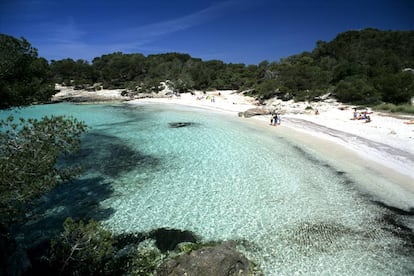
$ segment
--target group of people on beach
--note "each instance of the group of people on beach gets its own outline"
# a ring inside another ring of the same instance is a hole
[[[199,100],[203,100],[205,98],[206,100],[210,100],[210,102],[214,103],[215,101],[215,96],[211,96],[209,95],[205,97],[203,96],[198,97],[195,99]]]
[[[279,114],[277,113],[272,113],[270,121],[270,125],[277,126],[275,125],[280,125],[281,123],[281,119]]]
[[[372,113],[367,111],[367,110],[358,113],[356,108],[353,108],[354,112],[353,113],[353,118],[350,120],[365,120],[365,123],[367,123],[371,122],[371,118],[369,114],[371,114]]]

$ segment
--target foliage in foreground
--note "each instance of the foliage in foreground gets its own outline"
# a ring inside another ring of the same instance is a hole
[[[130,237],[125,243],[122,236],[117,237],[103,227],[99,222],[92,220],[86,223],[67,218],[64,224],[64,231],[56,238],[52,240],[48,267],[45,272],[62,275],[154,275],[155,271],[159,265],[166,257],[156,246],[153,239],[140,237],[136,239]]]
[[[17,121],[11,116],[4,120],[0,120],[0,169],[1,173],[0,184],[0,223],[6,225],[19,218],[25,207],[32,200],[40,196],[49,191],[59,183],[75,176],[78,172],[78,168],[72,167],[56,167],[58,158],[75,152],[79,149],[81,135],[86,129],[86,125],[74,118],[67,118],[60,116],[44,117],[40,120],[34,119],[30,119],[26,120],[22,118]]]
[[[114,240],[110,232],[102,228],[98,222],[92,220],[85,224],[83,221],[76,222],[69,218],[64,223],[64,230],[57,239],[52,240],[51,245],[51,255],[50,262],[53,269],[61,275],[101,275],[108,274],[109,267],[108,264],[113,252],[113,246]]]
[[[212,246],[220,244],[220,242],[199,243],[198,241],[190,242],[180,241],[178,236],[166,235],[173,239],[167,239],[168,244],[173,240],[177,243],[174,247],[167,250],[162,250],[163,245],[160,245],[157,237],[153,236],[153,232],[142,234],[122,234],[118,236],[113,235],[98,222],[91,220],[87,223],[69,218],[64,222],[64,231],[56,238],[52,240],[50,252],[48,256],[39,257],[44,260],[47,259],[49,263],[40,270],[35,271],[42,274],[65,275],[157,275],[157,270],[162,263],[169,259],[173,259],[183,255],[188,255],[193,251],[208,246]],[[252,263],[252,269],[249,275],[263,275],[259,267]],[[182,233],[182,231],[177,230],[169,233]],[[218,263],[217,266],[222,265]]]

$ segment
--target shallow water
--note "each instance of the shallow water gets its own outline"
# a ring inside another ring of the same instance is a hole
[[[162,227],[190,230],[205,240],[237,240],[241,251],[261,266],[266,275],[314,274],[319,275],[408,275],[414,273],[414,223],[413,214],[377,202],[388,202],[361,191],[360,180],[350,173],[328,162],[316,152],[238,117],[188,108],[165,105],[81,105],[59,104],[21,109],[16,116],[40,117],[49,114],[68,114],[85,121],[91,128],[84,138],[81,154],[70,161],[82,164],[86,170],[77,185],[67,189],[62,188],[47,200],[61,203],[50,206],[49,214],[65,216],[87,215],[101,219],[105,226],[116,232],[143,232]],[[172,127],[171,123],[186,122],[191,124]],[[7,112],[2,111],[0,116],[5,117]]]

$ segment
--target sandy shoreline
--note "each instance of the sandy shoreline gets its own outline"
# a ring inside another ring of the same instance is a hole
[[[404,124],[408,119],[400,119],[382,114],[371,113],[372,122],[366,123],[362,120],[351,120],[353,110],[349,107],[343,110],[343,105],[335,103],[327,103],[312,104],[320,111],[319,116],[310,111],[305,111],[306,103],[296,104],[292,107],[286,106],[280,107],[282,120],[281,126],[292,128],[313,136],[333,141],[339,144],[362,154],[365,158],[382,163],[414,179],[414,147],[414,125]],[[198,100],[199,95],[184,94],[180,97],[142,99],[130,101],[129,103],[162,103],[179,104],[231,113],[235,115],[252,108],[258,108],[252,98],[242,96],[232,91],[220,91],[221,96],[217,96],[218,92],[207,93],[214,97],[214,102],[204,99]],[[266,123],[270,122],[270,115],[259,115],[251,118]],[[373,151],[369,155],[363,147],[369,148]],[[272,110],[272,106],[264,106],[260,108]]]
[[[366,123],[362,120],[351,120],[353,112],[352,107],[330,100],[317,103],[306,103],[284,102],[277,100],[270,100],[264,105],[259,106],[253,98],[244,96],[234,91],[215,91],[204,93],[199,91],[182,94],[178,97],[174,96],[159,98],[146,98],[127,101],[131,104],[138,104],[153,103],[183,105],[229,113],[238,117],[238,113],[254,108],[261,108],[267,110],[274,110],[281,113],[282,122],[280,126],[269,126],[270,115],[261,115],[246,119],[261,125],[283,135],[289,135],[300,143],[305,143],[332,158],[337,158],[338,152],[347,152],[347,158],[342,158],[352,166],[363,166],[391,178],[405,190],[414,195],[414,125],[406,124],[407,118],[402,119],[375,112],[371,114],[372,122]],[[111,99],[126,100],[120,96],[120,91],[103,91],[96,93],[87,92],[81,95],[106,95]],[[317,109],[319,112],[318,116],[313,112]]]
[[[312,104],[314,109],[318,109],[320,114],[316,115],[312,112],[305,112],[306,103],[291,103],[275,108],[271,105],[263,106],[262,108],[273,110],[273,108],[282,112],[282,125],[274,127],[269,125],[270,115],[256,116],[246,120],[254,120],[267,127],[272,127],[278,132],[287,131],[282,129],[288,128],[303,134],[308,138],[301,142],[309,141],[309,136],[331,142],[328,151],[339,151],[338,147],[343,147],[358,156],[360,163],[369,162],[373,163],[370,167],[395,178],[403,186],[412,193],[414,193],[414,140],[414,125],[403,124],[408,120],[375,113],[371,114],[372,122],[366,123],[360,120],[351,120],[353,111],[351,107],[344,108],[340,103],[326,103]],[[161,103],[178,104],[230,113],[235,115],[248,109],[258,107],[252,98],[242,96],[234,91],[220,91],[218,92],[209,92],[205,95],[200,92],[193,95],[189,93],[183,94],[179,97],[142,99],[130,101],[131,104],[154,103]],[[214,96],[214,102],[210,99]],[[324,147],[323,143],[320,147]]]

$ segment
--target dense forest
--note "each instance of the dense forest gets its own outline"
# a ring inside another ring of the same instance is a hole
[[[282,59],[278,62],[264,61],[257,65],[225,63],[219,60],[204,61],[181,53],[170,53],[153,55],[113,53],[94,58],[92,62],[71,59],[53,60],[49,63],[43,58],[38,58],[36,50],[24,39],[20,40],[4,35],[0,35],[0,67],[1,107],[11,106],[13,102],[45,101],[53,92],[49,84],[60,83],[81,88],[99,83],[105,88],[125,88],[131,91],[159,91],[161,81],[170,80],[174,85],[175,92],[185,92],[191,90],[230,89],[242,91],[261,99],[276,97],[286,100],[290,99],[301,100],[317,100],[319,96],[330,93],[340,101],[358,104],[375,104],[383,102],[398,104],[408,103],[414,94],[414,31],[383,31],[375,29],[367,29],[359,31],[349,31],[340,34],[330,42],[317,41],[313,52],[305,52]]]

